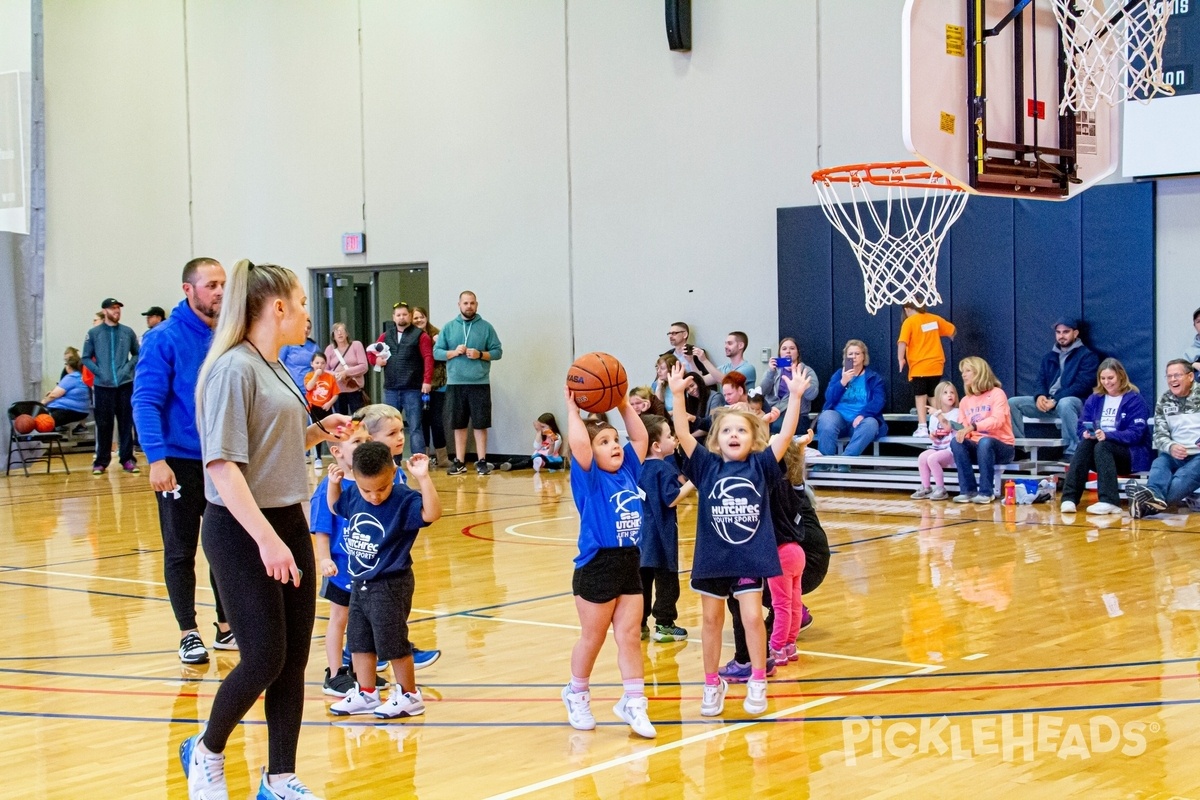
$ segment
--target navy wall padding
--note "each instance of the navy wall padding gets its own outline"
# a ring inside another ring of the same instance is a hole
[[[947,354],[947,373],[962,388],[956,365],[965,356],[980,355],[990,363],[1010,396],[1031,392],[1041,358],[1054,346],[1053,325],[1060,316],[1080,316],[1084,341],[1102,354],[1120,357],[1133,381],[1151,393],[1155,383],[1154,184],[1138,183],[1094,187],[1070,201],[1060,203],[973,196],[943,244],[939,257],[938,286],[944,302],[931,310],[954,322],[959,331]],[[863,338],[870,350],[872,365],[889,382],[889,412],[906,413],[913,404],[906,377],[896,369],[895,344],[903,317],[899,307],[887,307],[874,316],[866,313],[862,274],[847,242],[829,224],[819,206],[778,209],[779,330],[798,339],[804,360],[818,372],[823,388],[841,363],[841,350],[848,338]]]
[[[1155,367],[1155,196],[1153,182],[1098,187],[1082,194],[1082,254],[1083,316],[1086,321],[1085,339],[1102,357],[1113,356],[1121,360],[1133,382],[1139,386],[1149,405],[1154,407]]]
[[[1017,291],[1015,336],[1016,383],[1004,383],[1010,396],[1037,394],[1036,384],[1042,357],[1055,346],[1054,329],[1056,321],[1063,317],[1082,318],[1081,241],[1081,211],[1083,194],[1065,202],[1014,200],[1014,266]]]

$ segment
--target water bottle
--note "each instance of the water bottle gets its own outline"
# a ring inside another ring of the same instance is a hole
[[[428,411],[429,409],[430,398],[430,394],[426,393],[422,393],[421,398],[422,406],[423,410]]]
[[[1014,505],[1016,501],[1016,485],[1014,481],[1009,480],[1004,483],[1004,504],[1009,505]]]

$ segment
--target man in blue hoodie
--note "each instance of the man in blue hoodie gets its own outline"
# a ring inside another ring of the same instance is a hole
[[[200,438],[196,423],[195,390],[199,373],[210,346],[220,310],[226,277],[223,267],[214,259],[198,258],[188,262],[183,271],[183,290],[186,296],[144,342],[133,397],[134,415],[143,449],[150,463],[150,481],[157,498],[164,549],[164,575],[170,601],[180,629],[179,657],[184,664],[204,664],[210,660],[196,625],[195,594],[195,560],[203,514],[206,507]],[[216,601],[216,649],[237,650],[237,644],[226,620],[216,585],[210,571],[210,580]]]
[[[486,460],[488,430],[491,425],[490,363],[502,357],[501,343],[493,327],[477,313],[478,305],[476,294],[464,290],[459,297],[460,314],[443,326],[434,348],[434,359],[446,361],[447,379],[447,407],[455,440],[455,456],[448,470],[448,475],[461,475],[466,473],[465,458],[468,424],[473,428],[477,454],[476,470],[481,477],[490,474],[494,468]]]
[[[89,329],[81,355],[83,362],[94,374],[93,396],[96,427],[96,447],[92,473],[96,476],[102,475],[110,463],[114,422],[115,418],[119,434],[119,460],[124,470],[135,474],[140,472],[133,455],[133,424],[131,402],[132,386],[139,353],[139,342],[132,328],[120,324],[122,303],[111,297],[102,302],[103,321]]]
[[[1024,417],[1061,421],[1061,430],[1064,443],[1064,459],[1070,461],[1078,444],[1077,424],[1084,400],[1096,386],[1099,361],[1098,355],[1079,340],[1079,322],[1072,318],[1062,318],[1055,325],[1056,346],[1044,356],[1036,385],[1038,395],[1010,397],[1009,402],[1014,438],[1025,438]]]

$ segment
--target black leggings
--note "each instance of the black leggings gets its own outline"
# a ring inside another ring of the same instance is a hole
[[[315,614],[316,580],[313,551],[306,521],[301,505],[262,510],[271,526],[290,549],[302,576],[299,588],[268,577],[256,543],[225,507],[209,503],[203,519],[202,542],[240,648],[240,662],[220,685],[214,699],[203,744],[214,753],[222,753],[231,733],[265,690],[265,714],[268,726],[269,758],[268,771],[272,774],[295,772],[297,746],[302,719],[305,687],[304,681]]]
[[[195,563],[201,528],[201,521],[207,507],[204,491],[204,475],[201,460],[166,457],[166,463],[174,472],[179,489],[179,498],[170,493],[155,492],[164,547],[164,577],[169,597],[180,631],[197,629],[195,600],[196,590]],[[227,622],[215,578],[210,568],[209,579],[215,596],[217,620],[222,623]]]
[[[652,612],[654,616],[656,624],[669,627],[674,626],[677,618],[677,604],[680,594],[680,584],[678,574],[675,570],[642,567],[640,571],[643,589],[643,605],[642,626],[646,625]],[[654,589],[657,589],[657,596],[654,596]]]

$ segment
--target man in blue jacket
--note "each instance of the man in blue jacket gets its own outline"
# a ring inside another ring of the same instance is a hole
[[[1072,318],[1062,318],[1055,325],[1056,346],[1043,358],[1037,382],[1037,395],[1010,397],[1009,402],[1014,438],[1025,438],[1024,418],[1029,417],[1052,421],[1056,419],[1061,420],[1061,431],[1064,442],[1064,459],[1070,461],[1078,444],[1077,422],[1085,399],[1096,385],[1099,360],[1098,355],[1079,340],[1079,322]]]
[[[198,258],[188,262],[183,271],[183,290],[186,295],[167,320],[156,327],[143,345],[133,397],[133,408],[142,447],[150,463],[150,483],[155,491],[164,546],[164,576],[170,601],[180,629],[179,657],[184,664],[205,664],[210,658],[197,628],[195,604],[195,560],[203,514],[206,507],[200,438],[196,423],[195,390],[199,372],[210,346],[221,305],[226,277],[223,267],[214,259]],[[237,650],[236,642],[225,617],[215,581],[210,571],[210,582],[216,599],[217,629],[215,649]]]
[[[456,453],[448,471],[451,476],[466,473],[465,457],[468,423],[474,430],[477,455],[476,471],[481,476],[491,474],[493,467],[486,460],[487,436],[491,423],[490,362],[502,358],[501,344],[493,327],[477,313],[478,303],[474,292],[464,290],[459,297],[460,314],[443,326],[434,349],[434,359],[446,361],[447,379],[447,407],[454,433]]]
[[[81,358],[94,375],[93,396],[96,427],[96,448],[92,472],[94,476],[102,475],[111,462],[112,437],[115,417],[119,435],[119,460],[124,470],[135,474],[140,472],[133,455],[133,425],[131,399],[134,376],[139,354],[139,342],[132,328],[120,324],[122,303],[111,297],[102,302],[103,322],[90,328],[84,342]]]

